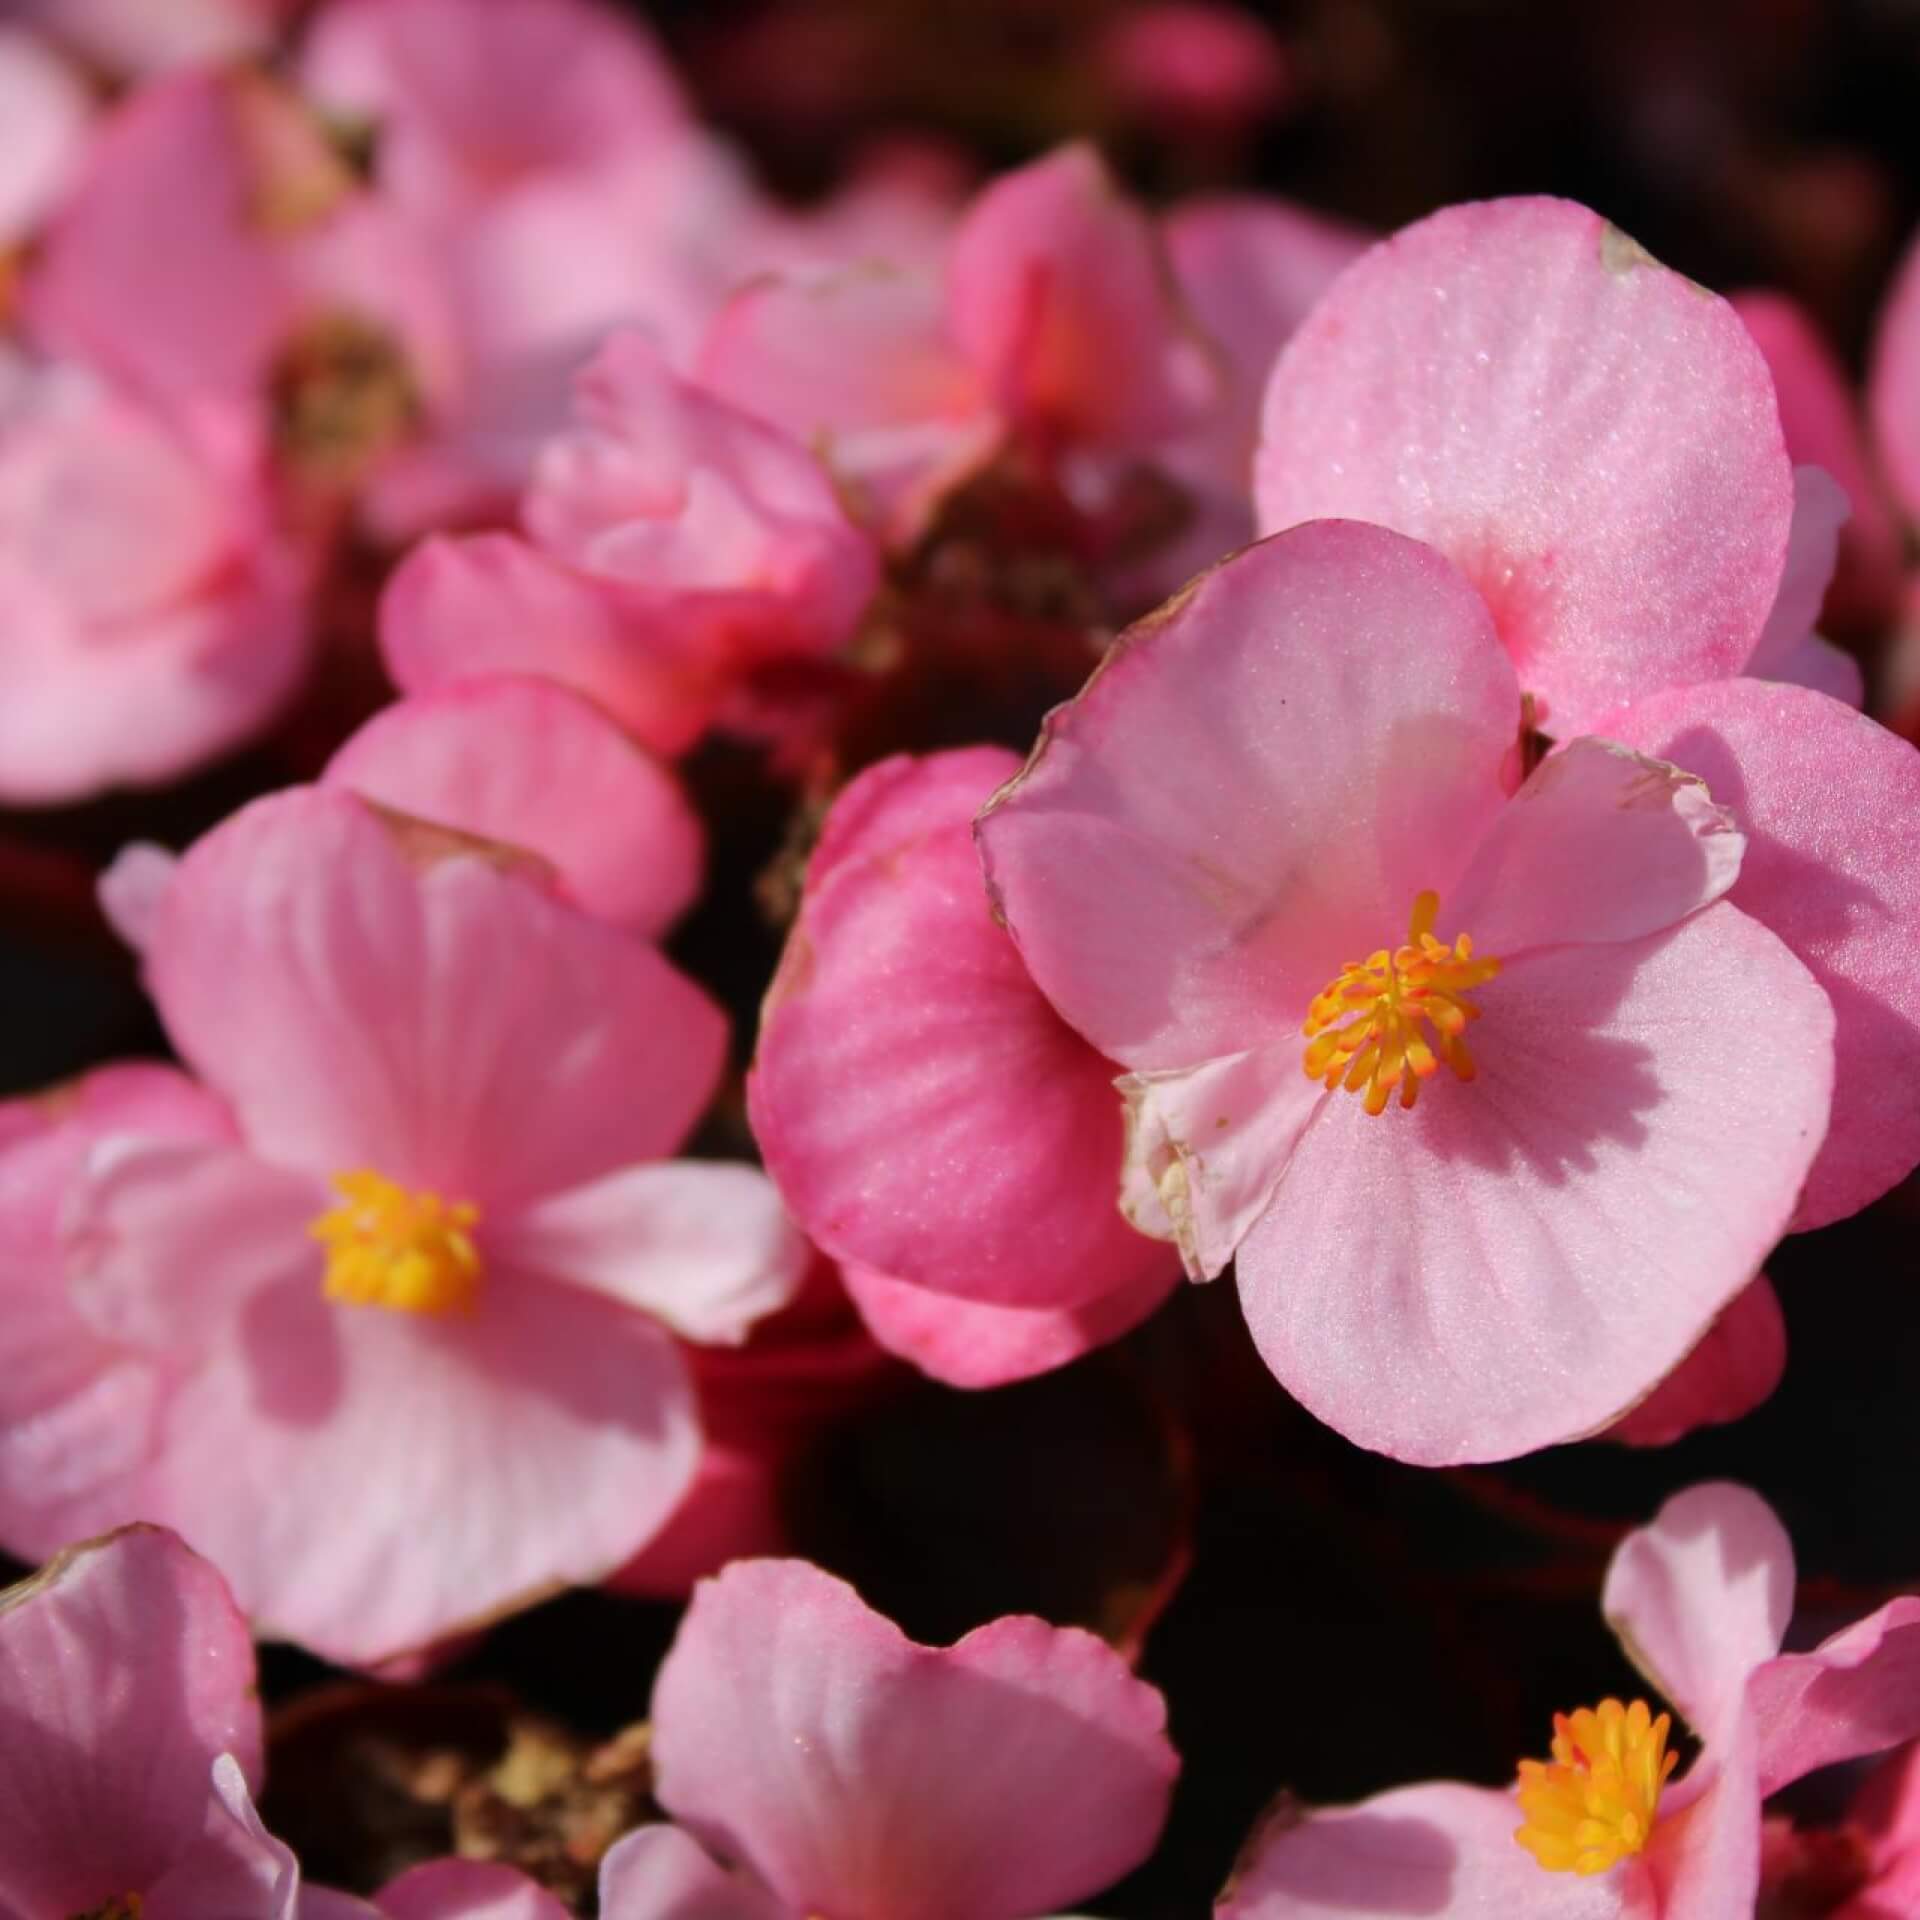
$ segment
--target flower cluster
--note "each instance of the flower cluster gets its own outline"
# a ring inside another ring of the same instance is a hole
[[[1163,1696],[1129,1667],[1179,1568],[1106,1637],[1014,1612],[932,1649],[803,1556],[788,1494],[824,1443],[915,1380],[986,1390],[1067,1369],[1231,1272],[1251,1354],[1325,1428],[1407,1468],[1473,1467],[1597,1437],[1652,1448],[1752,1411],[1790,1364],[1767,1263],[1782,1240],[1859,1214],[1920,1165],[1920,750],[1870,715],[1861,660],[1820,633],[1891,623],[1903,593],[1900,505],[1920,517],[1920,265],[1883,317],[1867,424],[1810,322],[1782,295],[1709,293],[1579,204],[1536,196],[1447,207],[1382,240],[1254,195],[1144,205],[1084,141],[982,181],[950,153],[884,149],[809,208],[780,201],[708,125],[647,33],[595,0],[92,0],[27,6],[0,28],[0,802],[111,858],[80,858],[165,1047],[0,1103],[0,1548],[46,1570],[0,1599],[0,1914],[11,1920],[556,1919],[559,1900],[500,1860],[422,1863],[365,1900],[312,1887],[264,1825],[253,1634],[368,1674],[417,1675],[564,1586],[688,1601],[652,1691],[648,1791],[656,1814],[594,1852],[607,1920],[1024,1920],[1099,1893],[1153,1853],[1178,1772]],[[1720,1482],[1679,1494],[1613,1554],[1603,1610],[1657,1694],[1563,1713],[1507,1789],[1436,1783],[1263,1820],[1220,1899],[1220,1920],[1431,1914],[1716,1920],[1847,1864],[1823,1912],[1867,1920],[1919,1894],[1920,1599],[1901,1598],[1792,1653],[1793,1555],[1759,1496]],[[1282,48],[1226,7],[1139,7],[1102,44],[1110,86],[1181,128],[1266,110],[1292,83]],[[1796,1828],[1765,1803],[1804,1773],[1892,1752],[1840,1827]]]

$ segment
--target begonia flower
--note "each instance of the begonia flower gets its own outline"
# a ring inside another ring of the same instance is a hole
[[[676,1824],[643,1827],[616,1845],[603,1862],[599,1907],[606,1920],[758,1920],[829,1912],[842,1920],[1023,1920],[1096,1892],[1147,1857],[1162,1827],[1179,1762],[1165,1735],[1165,1702],[1094,1635],[1020,1615],[995,1620],[946,1649],[919,1646],[865,1605],[849,1585],[801,1561],[740,1562],[697,1590],[655,1683],[652,1718],[656,1797]]]
[[[161,897],[144,957],[148,983],[174,1045],[206,1085],[168,1126],[83,1124],[91,1139],[62,1195],[51,1248],[38,1235],[45,1187],[21,1178],[16,1236],[29,1244],[8,1289],[41,1303],[38,1314],[0,1316],[0,1395],[50,1400],[65,1424],[57,1474],[36,1473],[41,1424],[0,1410],[0,1533],[16,1548],[114,1517],[159,1517],[218,1559],[259,1628],[365,1666],[446,1637],[565,1583],[598,1580],[632,1556],[674,1511],[697,1466],[700,1427],[676,1338],[733,1342],[796,1287],[807,1253],[763,1175],[746,1166],[667,1161],[710,1098],[725,1048],[721,1014],[646,943],[557,902],[496,853],[323,787],[260,800],[190,849]],[[22,1153],[61,1154],[74,1121],[54,1105],[0,1156],[0,1180]]]
[[[1176,1283],[1178,1266],[1165,1246],[1131,1229],[1116,1207],[1124,1141],[1112,1062],[1082,1040],[1049,1006],[991,912],[969,828],[974,812],[1019,766],[1013,753],[986,747],[879,762],[842,791],[824,824],[780,970],[766,998],[749,1087],[749,1113],[767,1165],[798,1220],[825,1250],[848,1265],[847,1285],[880,1342],[954,1384],[987,1385],[1059,1364],[1142,1319]]]
[[[88,60],[118,75],[136,78],[185,65],[260,54],[296,10],[298,0],[12,0],[18,11]]]
[[[1768,366],[1733,308],[1657,262],[1597,215],[1566,201],[1530,197],[1450,207],[1385,240],[1346,272],[1282,350],[1267,393],[1255,492],[1263,532],[1330,515],[1371,521],[1434,544],[1482,593],[1542,725],[1557,739],[1587,731],[1611,707],[1663,687],[1743,672],[1777,596],[1794,508],[1791,474]]]
[[[878,581],[873,544],[846,518],[823,468],[804,447],[676,377],[639,334],[610,340],[577,384],[577,425],[544,449],[522,511],[530,539],[503,534],[429,540],[412,552],[393,577],[381,607],[381,641],[389,667],[407,692],[500,671],[547,674],[596,699],[642,743],[664,753],[682,751],[711,722],[739,677],[769,660],[828,654],[847,641]]]
[[[0,315],[7,305],[8,254],[30,238],[36,226],[58,199],[78,165],[92,116],[92,103],[81,77],[43,41],[22,27],[0,23],[0,125],[6,128],[6,148],[0,155]]]
[[[26,805],[72,800],[118,785],[152,785],[182,774],[263,728],[294,688],[307,658],[306,563],[276,524],[264,490],[162,415],[75,367],[30,368],[0,407],[0,799]]]
[[[1313,1412],[1359,1443],[1428,1465],[1508,1456],[1597,1429],[1620,1415],[1678,1363],[1754,1273],[1789,1219],[1825,1130],[1834,1076],[1834,1014],[1825,992],[1779,937],[1723,897],[1741,872],[1743,836],[1697,776],[1601,738],[1571,742],[1513,791],[1519,683],[1483,599],[1435,550],[1359,522],[1313,522],[1229,559],[1123,638],[1077,700],[1051,715],[1035,754],[976,824],[991,893],[1034,980],[1086,1041],[1128,1069],[1128,1205],[1140,1226],[1173,1232],[1193,1276],[1217,1275],[1232,1258],[1253,1340],[1278,1378]]]
[[[261,1828],[249,1795],[261,1772],[261,1716],[247,1626],[216,1570],[163,1529],[134,1527],[63,1551],[34,1576],[0,1596],[0,1891],[0,1911],[17,1920],[83,1914],[117,1920],[297,1920],[302,1892],[293,1856]]]
[[[1728,1920],[1753,1913],[1761,1882],[1763,1800],[1819,1767],[1886,1750],[1920,1733],[1920,1598],[1900,1598],[1802,1654],[1780,1652],[1795,1590],[1792,1548],[1771,1509],[1748,1489],[1721,1483],[1696,1487],[1669,1500],[1652,1524],[1625,1538],[1608,1571],[1602,1609],[1631,1658],[1692,1727],[1701,1751],[1683,1777],[1673,1782],[1672,1714],[1614,1700],[1555,1719],[1551,1761],[1522,1761],[1515,1791],[1439,1782],[1398,1789],[1349,1808],[1315,1811],[1256,1835],[1215,1911],[1224,1920],[1386,1920],[1416,1913],[1497,1914],[1504,1920]]]

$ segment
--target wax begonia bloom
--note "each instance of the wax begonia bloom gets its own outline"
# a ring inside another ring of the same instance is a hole
[[[655,1683],[652,1715],[656,1797],[678,1825],[643,1828],[617,1845],[603,1864],[600,1911],[610,1920],[663,1920],[663,1916],[831,1913],[846,1920],[1022,1920],[1099,1890],[1145,1858],[1157,1839],[1179,1762],[1165,1735],[1165,1702],[1094,1635],[1020,1615],[996,1620],[947,1648],[921,1647],[864,1604],[850,1586],[801,1561],[742,1561],[698,1589]]]
[[[1791,1545],[1770,1509],[1747,1489],[1716,1482],[1670,1499],[1652,1524],[1626,1537],[1609,1568],[1602,1608],[1633,1660],[1686,1717],[1702,1748],[1686,1775],[1652,1794],[1652,1823],[1606,1867],[1546,1868],[1516,1836],[1523,1813],[1514,1793],[1444,1782],[1398,1789],[1350,1808],[1319,1811],[1256,1836],[1215,1912],[1226,1920],[1386,1920],[1417,1912],[1500,1915],[1503,1920],[1723,1920],[1753,1912],[1761,1874],[1762,1800],[1817,1767],[1889,1749],[1920,1732],[1920,1599],[1898,1599],[1802,1655],[1778,1652],[1794,1599]],[[1624,1714],[1651,1734],[1644,1702]],[[1597,1766],[1587,1772],[1587,1791],[1607,1792]]]
[[[1604,711],[1645,691],[1742,672],[1775,598],[1793,511],[1790,469],[1767,365],[1732,307],[1661,265],[1594,213],[1564,200],[1522,198],[1450,207],[1390,237],[1350,267],[1284,348],[1268,386],[1256,480],[1258,526],[1268,533],[1314,517],[1345,516],[1390,527],[1435,545],[1477,586],[1549,733],[1562,740],[1588,730]]]
[[[1077,142],[1001,177],[973,202],[955,235],[947,269],[951,336],[1004,415],[1047,437],[1123,447],[1158,441],[1194,424],[1218,400],[1219,374],[1211,354],[1176,302],[1147,214],[1122,196],[1093,147]]]
[[[1776,392],[1786,449],[1795,463],[1810,463],[1826,471],[1844,491],[1851,511],[1841,535],[1837,570],[1825,600],[1831,617],[1856,625],[1884,623],[1898,603],[1902,560],[1900,534],[1869,448],[1861,408],[1849,378],[1813,318],[1790,297],[1774,291],[1755,291],[1732,294],[1731,301],[1767,362]]]
[[[322,784],[341,786],[406,815],[528,850],[549,861],[567,898],[603,920],[657,937],[692,904],[699,888],[703,858],[703,829],[674,776],[640,749],[593,703],[551,681],[505,676],[464,682],[398,702],[376,715],[337,751],[322,775]]]
[[[264,491],[163,417],[75,367],[30,369],[0,410],[0,679],[0,798],[29,805],[77,799],[117,785],[150,785],[173,778],[260,731],[292,691],[307,661],[306,566],[273,523]]]
[[[942,1296],[1022,1315],[1006,1325],[1017,1341],[1090,1346],[1103,1324],[1128,1325],[1178,1279],[1167,1248],[1131,1229],[1116,1208],[1124,1136],[1111,1063],[1073,1032],[1040,994],[989,907],[970,830],[973,813],[1019,766],[1005,749],[979,748],[881,762],[848,785],[826,819],[781,968],[767,996],[749,1088],[749,1113],[769,1169],[801,1224],[830,1255],[891,1281],[912,1283],[931,1297],[904,1303],[850,1275],[855,1301],[883,1309],[873,1326],[882,1343],[927,1349],[898,1306],[938,1323]],[[990,1336],[972,1364],[997,1370],[1022,1347]],[[971,1322],[958,1319],[947,1340],[956,1351]]]
[[[357,796],[310,788],[259,801],[188,851],[160,903],[145,955],[148,981],[174,1045],[224,1103],[222,1138],[112,1134],[93,1148],[66,1196],[61,1235],[66,1288],[95,1346],[150,1362],[146,1421],[130,1432],[115,1404],[68,1406],[75,1445],[103,1485],[70,1468],[67,1501],[81,1510],[160,1517],[215,1555],[261,1628],[361,1665],[436,1641],[565,1582],[598,1580],[632,1556],[675,1509],[698,1464],[699,1432],[692,1386],[675,1339],[732,1342],[797,1286],[807,1253],[762,1174],[744,1166],[664,1161],[700,1115],[721,1067],[725,1024],[707,999],[642,942],[557,902],[467,842],[451,850],[398,836]],[[6,1512],[6,1538],[58,1517],[42,1497],[25,1516]]]
[[[295,1920],[300,1882],[291,1854],[262,1831],[248,1796],[261,1771],[261,1720],[247,1626],[215,1569],[162,1529],[133,1527],[64,1551],[31,1579],[0,1594],[0,1715],[8,1734],[0,1760],[0,1910],[12,1920],[74,1914],[140,1915],[142,1920]]]
[[[1741,835],[1697,778],[1605,740],[1580,739],[1548,760],[1511,796],[1518,683],[1481,597],[1437,552],[1375,526],[1322,521],[1274,537],[1223,564],[1124,637],[1078,699],[1051,716],[1033,758],[976,823],[991,890],[1034,980],[1086,1041],[1129,1069],[1129,1206],[1151,1231],[1156,1202],[1197,1278],[1233,1259],[1253,1340],[1278,1378],[1318,1416],[1362,1444],[1426,1465],[1509,1456],[1602,1427],[1668,1374],[1755,1271],[1787,1220],[1825,1128],[1833,1077],[1833,1009],[1782,941],[1722,898],[1740,870]]]
[[[0,24],[0,125],[7,127],[7,150],[0,162],[0,259],[27,239],[67,185],[83,152],[93,108],[86,88],[78,74],[43,41],[23,28]]]
[[[1830,1123],[1791,1224],[1796,1230],[1825,1224],[1857,1211],[1906,1176],[1920,1157],[1920,990],[1905,959],[1906,943],[1920,928],[1920,885],[1905,851],[1920,826],[1920,752],[1877,723],[1814,691],[1742,680],[1677,689],[1638,702],[1603,723],[1612,736],[1700,775],[1746,836],[1748,848],[1729,900],[1778,935],[1818,980],[1835,1009],[1834,1084]]]
[[[544,450],[522,510],[531,542],[500,534],[425,542],[396,572],[381,606],[381,640],[390,670],[410,693],[495,671],[543,673],[590,695],[649,747],[679,752],[707,725],[739,675],[772,659],[826,654],[846,642],[878,582],[877,550],[847,518],[820,463],[798,443],[677,378],[638,334],[611,339],[577,384],[577,424]]]
[[[1727,1424],[1744,1416],[1770,1397],[1784,1373],[1787,1355],[1785,1326],[1777,1295],[1763,1273],[1724,1308],[1692,1351],[1652,1392],[1607,1429],[1602,1438],[1634,1446],[1665,1446],[1704,1426]]]

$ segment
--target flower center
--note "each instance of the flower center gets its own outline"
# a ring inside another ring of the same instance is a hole
[[[323,1291],[329,1299],[405,1312],[435,1314],[473,1309],[482,1277],[482,1264],[470,1232],[480,1216],[474,1204],[450,1202],[431,1191],[410,1191],[374,1172],[359,1169],[334,1176],[344,1201],[311,1223],[310,1234],[329,1249]]]
[[[1665,1749],[1672,1716],[1663,1712],[1655,1719],[1644,1701],[1636,1699],[1629,1707],[1610,1697],[1595,1708],[1555,1717],[1551,1761],[1521,1760],[1516,1797],[1526,1821],[1514,1837],[1545,1870],[1591,1876],[1644,1849],[1652,1832],[1661,1790],[1678,1757]]]
[[[1462,1036],[1482,1010],[1464,995],[1497,976],[1501,963],[1497,958],[1475,958],[1471,938],[1463,932],[1449,947],[1433,935],[1439,896],[1426,889],[1413,902],[1407,943],[1392,951],[1380,949],[1363,962],[1349,962],[1311,1002],[1302,1030],[1308,1041],[1302,1064],[1308,1077],[1323,1080],[1327,1090],[1364,1091],[1366,1112],[1382,1114],[1397,1082],[1403,1109],[1415,1106],[1421,1081],[1434,1074],[1443,1059],[1462,1082],[1475,1078],[1475,1066]]]
[[[140,1920],[143,1908],[143,1897],[137,1893],[128,1893],[86,1914],[73,1916],[73,1920]]]

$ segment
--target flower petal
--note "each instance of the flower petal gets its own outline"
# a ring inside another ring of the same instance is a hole
[[[1385,241],[1344,274],[1283,350],[1268,389],[1257,484],[1259,524],[1268,531],[1329,514],[1368,520],[1432,542],[1484,592],[1525,688],[1543,698],[1545,724],[1560,739],[1588,730],[1609,707],[1664,686],[1739,672],[1764,624],[1780,578],[1792,510],[1791,479],[1768,368],[1729,305],[1664,267],[1586,208],[1548,198],[1517,198],[1449,207]]]
[[[1041,990],[1096,1048],[1134,1070],[1181,1067],[1244,1049],[1280,1003],[1291,1025],[1345,959],[1401,937],[1415,893],[1430,886],[1445,895],[1502,800],[1501,768],[1519,730],[1519,692],[1479,597],[1437,553],[1376,527],[1324,521],[1279,535],[1227,560],[1125,634],[1078,699],[1051,714],[1029,766],[988,804],[975,827],[995,902]]]
[[[787,1908],[740,1873],[730,1873],[715,1863],[691,1836],[665,1823],[641,1826],[616,1843],[602,1861],[599,1884],[599,1912],[603,1920],[790,1920]]]
[[[1794,1564],[1790,1540],[1766,1502],[1745,1487],[1719,1482],[1695,1486],[1667,1501],[1653,1521],[1624,1538],[1607,1572],[1602,1610],[1629,1656],[1705,1740],[1717,1742],[1742,1710],[1748,1676],[1777,1653],[1794,1604]]]
[[[1665,1446],[1704,1426],[1725,1424],[1740,1418],[1767,1400],[1780,1382],[1787,1358],[1785,1325],[1774,1288],[1762,1273],[1722,1311],[1694,1349],[1647,1397],[1606,1430],[1604,1438],[1632,1446]]]
[[[1147,1855],[1160,1831],[1177,1762],[1164,1737],[1164,1702],[1094,1636],[1019,1616],[994,1621],[946,1650],[917,1647],[841,1582],[800,1561],[742,1561],[698,1589],[655,1685],[654,1745],[659,1801],[713,1853],[752,1866],[792,1910],[867,1914],[910,1910],[930,1920],[1018,1920],[1098,1890]]]
[[[1775,932],[1809,969],[1833,1002],[1836,1024],[1832,1121],[1793,1222],[1796,1231],[1847,1216],[1889,1189],[1920,1160],[1920,978],[1910,960],[1920,936],[1920,872],[1907,854],[1920,832],[1920,752],[1876,723],[1806,689],[1739,681],[1666,693],[1609,718],[1609,732],[1702,776],[1747,837],[1747,852],[1729,900]]]
[[[265,1920],[315,1920],[301,1891],[299,1869],[291,1850],[266,1832],[252,1803],[245,1778],[232,1755],[223,1753],[213,1761],[204,1830],[200,1838],[162,1879],[145,1891],[140,1920]]]
[[[377,1910],[389,1920],[567,1920],[568,1910],[558,1899],[514,1867],[491,1862],[447,1859],[413,1867],[382,1887],[376,1898]]]
[[[1303,1134],[1270,1208],[1245,1240],[1237,1262],[1241,1298],[1256,1345],[1284,1386],[1351,1440],[1424,1465],[1507,1457],[1587,1433],[1615,1418],[1677,1364],[1772,1249],[1821,1135],[1831,1086],[1831,1009],[1807,973],[1764,929],[1722,902],[1643,942],[1536,950],[1477,993],[1486,1015],[1472,1032],[1479,1077],[1469,1086],[1438,1075],[1414,1110],[1368,1115],[1357,1097],[1333,1097]],[[1756,1048],[1749,1008],[1768,1008],[1767,1046]]]

